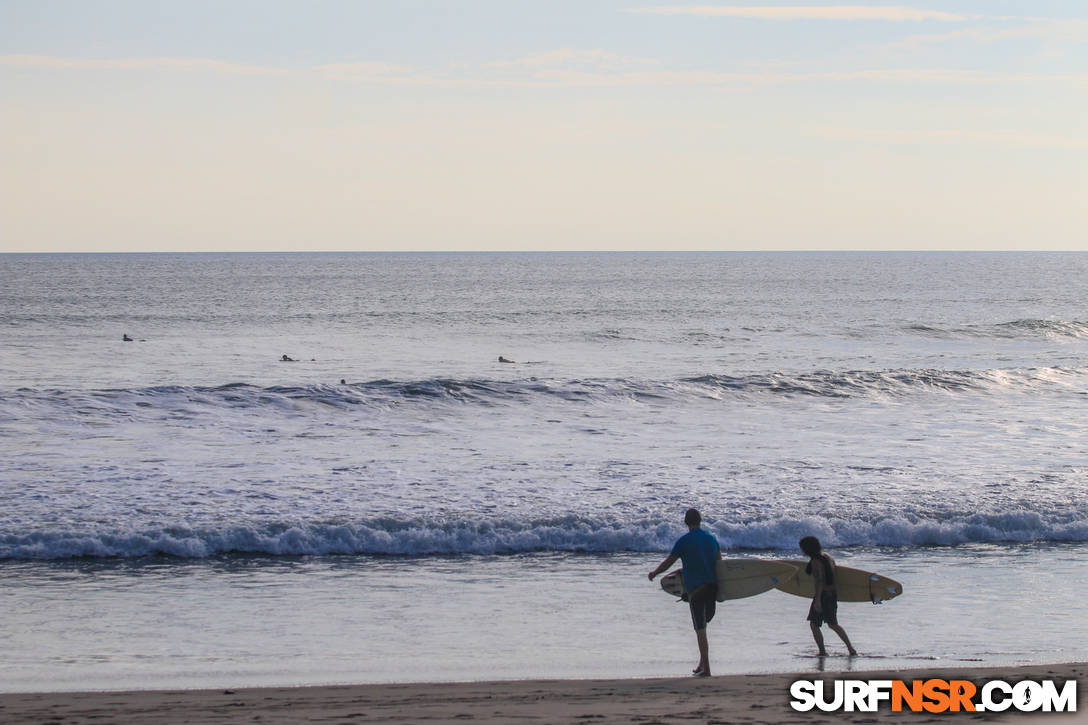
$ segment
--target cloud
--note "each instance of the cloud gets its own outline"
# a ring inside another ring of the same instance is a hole
[[[811,6],[723,6],[702,5],[666,7],[632,8],[628,12],[670,15],[722,16],[775,20],[808,20],[812,19],[833,20],[936,21],[957,22],[979,18],[980,16],[900,6],[869,6],[847,5]]]
[[[836,140],[856,142],[861,141],[901,145],[925,143],[943,143],[959,145],[965,143],[976,143],[1039,148],[1049,148],[1073,151],[1088,151],[1088,139],[1012,130],[987,131],[952,129],[876,129],[829,127],[811,127],[805,130],[810,134]]]
[[[354,62],[350,63],[342,63],[326,64],[315,66],[311,69],[331,78],[347,80],[358,80],[377,79],[395,77],[403,77],[412,71],[412,67],[378,62]]]
[[[554,50],[530,55],[514,60],[504,60],[488,63],[488,67],[506,68],[513,67],[529,67],[534,68],[564,66],[590,66],[603,70],[618,70],[627,68],[660,65],[660,61],[621,55],[600,49],[580,50],[568,48],[561,48]]]
[[[534,77],[538,82],[550,85],[585,87],[766,85],[823,82],[925,83],[978,84],[1038,83],[1055,82],[1084,85],[1088,84],[1088,74],[1071,74],[1009,73],[950,69],[878,69],[874,70],[811,72],[729,72],[701,71],[657,71],[618,73],[599,73],[565,70],[547,70],[536,73]]]
[[[233,63],[214,59],[196,58],[172,58],[168,57],[146,58],[93,59],[24,54],[0,55],[0,66],[27,68],[75,70],[163,70],[244,75],[276,75],[286,73],[284,69],[263,66]]]
[[[889,45],[890,48],[912,50],[923,46],[962,41],[989,43],[1023,39],[1040,39],[1045,41],[1067,43],[1082,43],[1088,40],[1088,20],[1080,19],[1066,19],[1062,20],[1030,21],[1024,24],[1007,27],[979,27],[962,29],[938,34],[915,35]]]
[[[1088,87],[1088,73],[1057,74],[946,69],[881,69],[842,71],[795,71],[780,70],[737,72],[722,72],[711,70],[670,71],[658,69],[659,61],[627,57],[601,50],[560,49],[509,61],[499,61],[483,66],[489,69],[515,69],[522,73],[482,73],[461,75],[421,72],[408,66],[377,62],[332,63],[292,70],[198,58],[149,58],[87,59],[37,55],[0,55],[0,67],[41,68],[81,71],[102,69],[124,71],[153,70],[204,72],[247,75],[316,74],[332,80],[375,85],[450,88],[658,87],[707,86],[747,86],[834,82],[982,84],[1064,83],[1072,87]]]

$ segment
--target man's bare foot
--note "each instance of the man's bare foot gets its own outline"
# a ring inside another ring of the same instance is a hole
[[[820,657],[824,657],[828,656],[826,651],[824,650],[820,650],[817,656]]]
[[[858,652],[855,649],[851,648],[849,650],[849,656],[853,657],[858,656]]]

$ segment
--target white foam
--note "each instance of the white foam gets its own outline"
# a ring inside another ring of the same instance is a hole
[[[0,537],[0,558],[27,559],[58,559],[76,557],[139,557],[153,555],[198,558],[224,554],[248,553],[278,556],[352,554],[390,555],[499,554],[540,551],[583,552],[666,551],[683,531],[681,527],[661,522],[606,523],[574,519],[531,523],[463,521],[447,525],[419,522],[375,522],[348,524],[308,523],[236,526],[221,528],[173,528],[135,532],[83,531],[41,531]],[[819,518],[780,518],[748,523],[708,522],[707,526],[727,550],[794,550],[800,537],[814,534],[828,547],[881,546],[893,547],[946,546],[969,543],[1088,541],[1088,520],[1048,521],[1036,512],[1023,511],[1004,514],[976,515],[942,520],[888,517],[873,521]]]

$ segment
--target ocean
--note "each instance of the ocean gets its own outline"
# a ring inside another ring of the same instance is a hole
[[[1088,585],[1082,571],[1088,544],[1088,253],[660,253],[202,254],[0,255],[0,660],[0,691],[681,675],[699,659],[686,609],[645,578],[684,531],[683,512],[695,505],[730,557],[798,558],[797,539],[816,534],[841,564],[876,571],[904,583],[904,595],[881,605],[842,604],[839,618],[863,656],[850,660],[832,633],[829,660],[815,659],[803,599],[775,591],[722,604],[708,634],[716,673],[1088,660]]]

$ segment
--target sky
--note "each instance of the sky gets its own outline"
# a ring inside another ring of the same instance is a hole
[[[0,252],[591,250],[1088,250],[1088,3],[1078,0],[955,0],[910,4],[635,0],[0,0]]]

